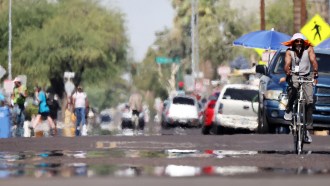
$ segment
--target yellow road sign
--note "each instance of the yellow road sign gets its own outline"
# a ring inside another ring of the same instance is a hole
[[[324,40],[327,39],[330,34],[330,28],[327,22],[325,22],[323,18],[320,15],[316,14],[308,23],[304,25],[305,26],[301,29],[301,33],[304,34],[307,39],[315,46],[317,45]]]

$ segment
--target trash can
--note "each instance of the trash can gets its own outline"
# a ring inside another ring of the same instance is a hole
[[[0,138],[7,138],[11,137],[11,122],[10,120],[11,116],[10,111],[8,107],[4,106],[5,107],[0,107]]]

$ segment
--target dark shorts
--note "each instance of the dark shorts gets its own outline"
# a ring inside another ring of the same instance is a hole
[[[49,115],[49,112],[39,112],[40,115],[44,118],[45,117],[46,119]]]

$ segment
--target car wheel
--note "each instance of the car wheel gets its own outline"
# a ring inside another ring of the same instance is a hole
[[[266,112],[264,108],[260,108],[259,106],[258,113],[258,133],[260,134],[264,134],[269,133],[269,125],[267,119]]]
[[[212,126],[212,133],[216,135],[223,134],[224,134],[224,128],[218,125],[214,124]]]
[[[203,126],[202,129],[202,134],[205,135],[209,135],[210,133],[211,126]]]
[[[140,119],[139,122],[139,128],[140,130],[144,130],[145,125],[145,121],[142,119]]]
[[[169,124],[168,126],[167,122],[163,121],[162,124],[162,129],[169,129]]]

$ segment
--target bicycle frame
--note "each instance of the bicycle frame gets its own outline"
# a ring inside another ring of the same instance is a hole
[[[309,80],[306,78],[302,77],[298,77],[298,80],[292,80],[294,84],[295,83],[299,83],[298,95],[295,101],[294,100],[293,110],[292,131],[292,132],[294,139],[294,143],[295,151],[297,154],[301,154],[303,150],[303,146],[304,142],[306,126],[305,109],[306,102],[304,97],[303,86],[304,83],[313,83],[315,79]]]

